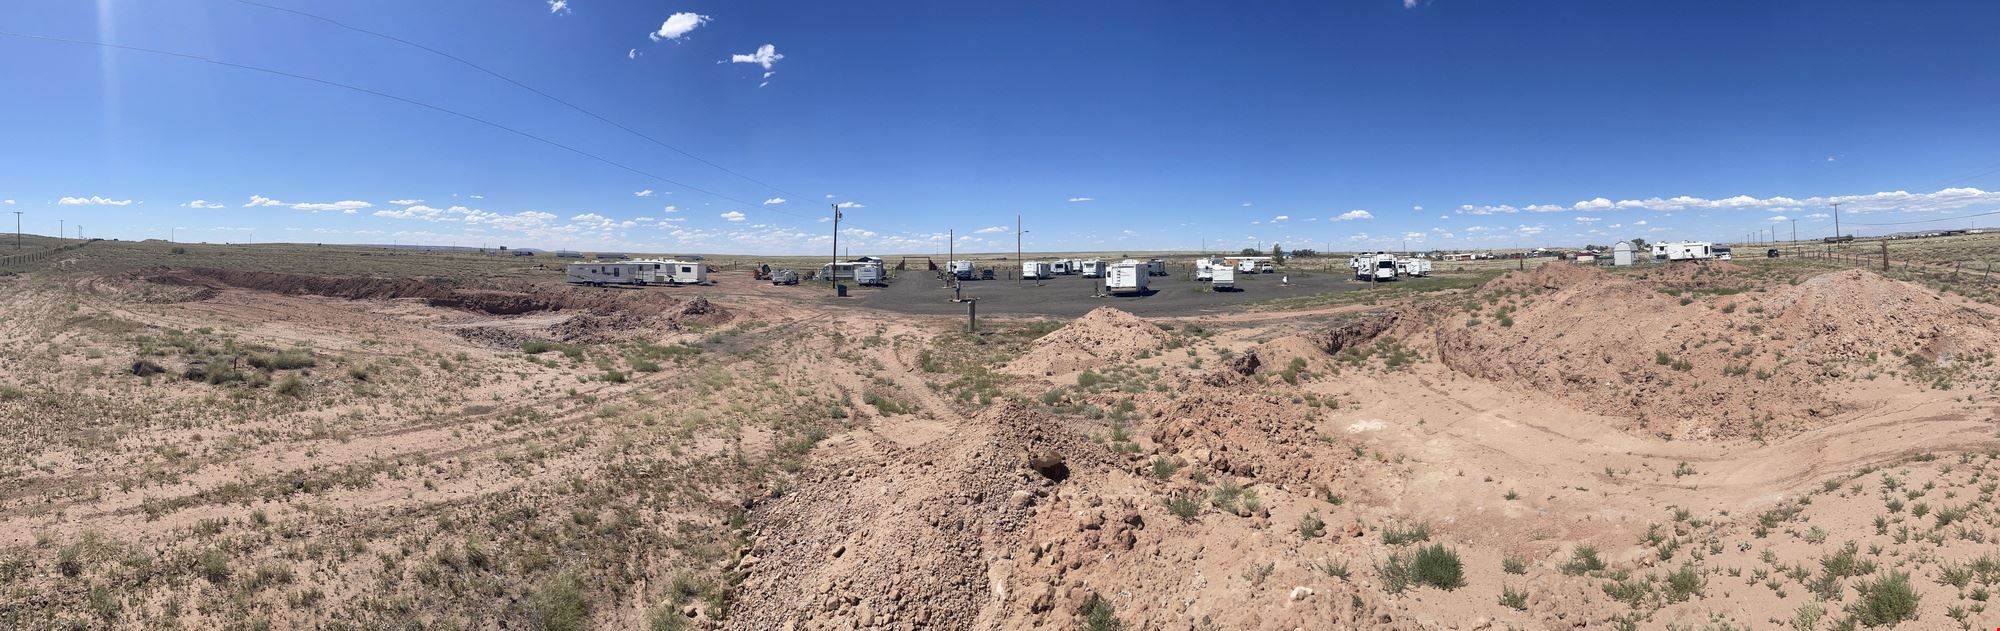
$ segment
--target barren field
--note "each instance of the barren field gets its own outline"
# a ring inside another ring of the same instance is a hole
[[[1933,267],[1880,271],[1804,257],[1608,270],[1557,263],[1515,273],[1495,264],[1397,287],[1264,296],[1167,315],[1095,307],[1077,318],[985,314],[980,333],[965,333],[963,317],[881,304],[892,293],[836,300],[820,287],[768,287],[735,270],[714,288],[595,290],[564,287],[549,260],[329,247],[246,248],[97,243],[0,274],[0,626],[8,628],[445,629],[1793,629],[1994,627],[1987,605],[1999,585],[2000,313],[1984,280]]]

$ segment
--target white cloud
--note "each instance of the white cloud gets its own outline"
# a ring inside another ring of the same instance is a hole
[[[1418,4],[1419,0],[1402,0],[1404,8],[1409,9],[1415,8]]]
[[[79,197],[66,196],[59,199],[57,203],[60,205],[98,205],[121,206],[131,205],[134,201],[129,199],[121,200],[111,199],[99,196]]]
[[[668,205],[663,207],[663,212],[670,213],[674,213],[679,212],[680,209],[673,205]]]
[[[1336,221],[1364,220],[1375,218],[1369,211],[1356,209],[1349,211],[1333,218]]]
[[[1648,221],[1644,219],[1633,222],[1633,225],[1640,226],[1647,225]]]
[[[1279,215],[1274,217],[1271,221],[1275,223],[1276,222],[1281,222],[1290,219],[1288,215]]]
[[[571,12],[567,0],[547,0],[550,14],[568,14]]]
[[[1424,207],[1420,205],[1414,205],[1413,208],[1414,211],[1419,211],[1419,212],[1424,210]]]
[[[1540,225],[1533,226],[1521,225],[1516,228],[1515,233],[1521,236],[1533,236],[1542,234],[1546,230],[1546,226]]]
[[[609,218],[596,213],[586,213],[570,217],[570,221],[590,223],[596,223],[609,221]]]
[[[249,201],[242,207],[257,207],[280,206],[285,204],[280,201],[258,195],[252,195]]]
[[[1790,220],[1787,216],[1780,215],[1769,217],[1769,221],[1774,223],[1778,223],[1785,222]]]
[[[1744,195],[1713,199],[1685,195],[1666,198],[1627,199],[1615,201],[1602,197],[1576,202],[1567,206],[1543,204],[1525,206],[1465,204],[1459,208],[1459,213],[1477,215],[1534,212],[1623,210],[1648,210],[1662,212],[1693,210],[1753,210],[1776,211],[1812,207],[1825,207],[1837,202],[1857,213],[1891,212],[1932,212],[1963,208],[1974,205],[2000,202],[2000,193],[1968,188],[1945,188],[1932,193],[1912,193],[1905,191],[1889,191],[1855,195],[1838,195],[1798,198],[1783,196],[1760,198]]]
[[[777,205],[786,203],[788,200],[781,197],[774,197],[768,199],[763,202],[764,205]]]
[[[668,19],[664,21],[657,31],[648,35],[654,42],[663,39],[678,39],[709,21],[711,17],[690,12],[673,13]]]
[[[1012,228],[1004,226],[992,226],[973,231],[977,234],[999,234],[1012,232]]]
[[[639,54],[635,47],[632,49],[628,49],[628,53],[627,55],[628,59],[635,59]]]
[[[1832,217],[1827,213],[1814,213],[1806,215],[1805,214],[1805,218],[1810,219],[1824,219]]]
[[[402,199],[398,200],[390,200],[388,203],[392,205],[407,206],[421,203],[425,200],[419,199]]]
[[[650,189],[647,189],[639,191],[633,193],[634,196],[643,198],[655,196],[656,192]]]
[[[324,212],[340,212],[346,214],[353,214],[360,210],[372,207],[371,203],[363,201],[351,200],[344,200],[330,203],[298,203],[290,205],[292,209],[308,211],[313,213]]]
[[[1240,204],[1240,206],[1245,208],[1252,207],[1254,203],[1248,202],[1244,202]]]
[[[1603,220],[1599,217],[1581,216],[1576,216],[1574,220],[1581,223],[1593,223],[1601,221]]]
[[[753,54],[732,54],[730,61],[734,63],[750,63],[759,65],[766,71],[772,70],[774,64],[783,59],[784,55],[777,53],[773,44],[766,44],[759,47]]]
[[[1095,200],[1089,197],[1071,197],[1066,201],[1073,203],[1090,202]]]
[[[736,211],[731,211],[720,214],[720,217],[731,222],[740,222],[745,220],[746,216],[744,213]]]
[[[0,200],[0,204],[11,205],[15,205],[17,202],[13,199],[6,199],[4,200]]]
[[[843,209],[854,208],[864,208],[865,206],[861,204],[853,202],[839,202],[836,206]]]
[[[216,209],[223,208],[224,204],[215,203],[204,200],[196,199],[179,205],[182,207],[197,209]]]

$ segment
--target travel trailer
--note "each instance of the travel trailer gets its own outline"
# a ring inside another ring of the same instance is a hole
[[[1080,273],[1083,277],[1090,278],[1101,278],[1106,277],[1108,265],[1104,261],[1095,259],[1085,260],[1078,263]]]
[[[1106,277],[1106,289],[1109,293],[1117,295],[1144,294],[1147,289],[1149,278],[1149,264],[1129,259],[1109,267]]]
[[[1377,253],[1371,257],[1367,257],[1367,264],[1366,271],[1373,273],[1366,275],[1366,279],[1378,282],[1395,280],[1398,272],[1397,259],[1393,254],[1383,253]]]
[[[669,260],[660,262],[666,267],[665,282],[676,285],[696,284],[697,285],[708,284],[708,267],[706,263],[699,261],[683,261]]]
[[[1073,262],[1067,259],[1060,259],[1049,263],[1049,273],[1052,275],[1066,275],[1074,273]]]
[[[1051,277],[1052,266],[1048,262],[1038,261],[1023,261],[1021,271],[1021,278],[1026,279],[1046,279]]]
[[[1162,259],[1154,258],[1149,260],[1147,264],[1148,270],[1148,274],[1154,276],[1163,276],[1167,275],[1166,264]]]
[[[1705,260],[1713,258],[1714,254],[1712,244],[1708,242],[1677,242],[1675,243],[1654,244],[1656,258],[1663,258],[1670,261],[1695,260]]]
[[[1195,259],[1194,263],[1195,275],[1195,280],[1200,281],[1212,280],[1214,270],[1219,267],[1224,267],[1227,265],[1218,259],[1210,258]]]
[[[568,283],[596,286],[615,285],[643,285],[647,283],[639,264],[630,263],[578,262],[566,265],[566,279]]]
[[[864,258],[859,260],[826,263],[820,266],[817,278],[823,280],[853,280],[862,285],[885,284],[887,279],[883,264],[879,259]]]
[[[1237,270],[1235,266],[1220,262],[1216,262],[1209,267],[1211,287],[1216,290],[1227,290],[1234,289]]]
[[[856,265],[854,269],[854,279],[857,284],[867,286],[882,286],[887,284],[887,277],[885,267],[878,262],[869,262]]]
[[[1728,246],[1715,246],[1711,249],[1713,258],[1720,260],[1732,260],[1732,248]]]
[[[1432,264],[1428,259],[1418,258],[1402,258],[1395,262],[1399,274],[1404,276],[1423,277],[1430,275]]]
[[[949,262],[948,268],[952,276],[961,280],[972,280],[976,278],[973,262],[968,260],[955,260]]]

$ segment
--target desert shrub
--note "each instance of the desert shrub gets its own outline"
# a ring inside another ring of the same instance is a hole
[[[1573,550],[1571,559],[1563,564],[1560,569],[1564,574],[1574,576],[1581,575],[1591,572],[1603,570],[1606,566],[1600,558],[1594,546],[1580,545]]]
[[[1415,576],[1420,583],[1447,590],[1454,589],[1465,585],[1462,563],[1456,551],[1445,548],[1442,544],[1433,544],[1418,549],[1414,558]]]
[[[533,599],[534,617],[538,628],[550,631],[579,631],[585,628],[585,621],[588,615],[588,603],[584,595],[582,580],[572,571],[566,571],[549,578],[537,589]]]
[[[1916,619],[1920,596],[1912,586],[1906,573],[1889,571],[1878,575],[1872,580],[1864,581],[1857,585],[1858,598],[1850,607],[1850,611],[1858,622],[1867,626],[1892,626],[1903,621]]]
[[[1505,573],[1518,575],[1525,574],[1526,570],[1526,565],[1524,560],[1520,558],[1512,556],[1508,556],[1503,559],[1502,566]]]
[[[1668,586],[1668,599],[1673,602],[1679,602],[1687,600],[1691,597],[1700,596],[1705,583],[1705,578],[1698,569],[1691,565],[1684,565],[1667,576]]]
[[[1499,603],[1510,608],[1517,610],[1525,611],[1527,607],[1526,602],[1527,592],[1517,590],[1511,586],[1503,586],[1503,591],[1499,599]]]
[[[1086,602],[1082,612],[1082,621],[1081,628],[1085,631],[1118,631],[1123,628],[1122,624],[1116,617],[1112,604],[1094,592]]]
[[[280,394],[291,396],[298,396],[303,393],[304,386],[304,382],[298,375],[288,375],[277,383],[274,390]]]
[[[219,549],[208,549],[201,553],[197,560],[197,567],[200,575],[211,583],[222,584],[228,581],[232,573],[228,555]]]
[[[149,360],[141,359],[133,362],[129,370],[132,375],[144,377],[165,372],[164,368],[158,364]]]
[[[1164,456],[1156,456],[1152,462],[1152,470],[1153,474],[1156,478],[1164,480],[1172,477],[1179,467],[1173,460]]]
[[[1301,517],[1298,529],[1302,537],[1308,539],[1316,538],[1324,534],[1325,530],[1325,523],[1316,512],[1305,514]]]
[[[1419,523],[1408,526],[1396,526],[1392,525],[1384,528],[1382,532],[1382,538],[1385,543],[1392,545],[1399,545],[1428,540],[1429,536],[1428,524]]]
[[[368,381],[371,375],[371,368],[363,364],[356,364],[348,366],[347,373],[352,379],[358,381]]]
[[[247,361],[253,367],[265,370],[290,370],[316,366],[316,361],[310,350],[300,348],[279,351],[271,353],[255,353],[250,355]]]
[[[1192,520],[1199,514],[1202,504],[1195,493],[1189,492],[1185,493],[1176,493],[1164,501],[1171,513],[1183,520]]]

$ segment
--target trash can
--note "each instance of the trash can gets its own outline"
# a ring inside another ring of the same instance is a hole
[[[848,297],[848,286],[843,284],[836,284],[836,297]]]

